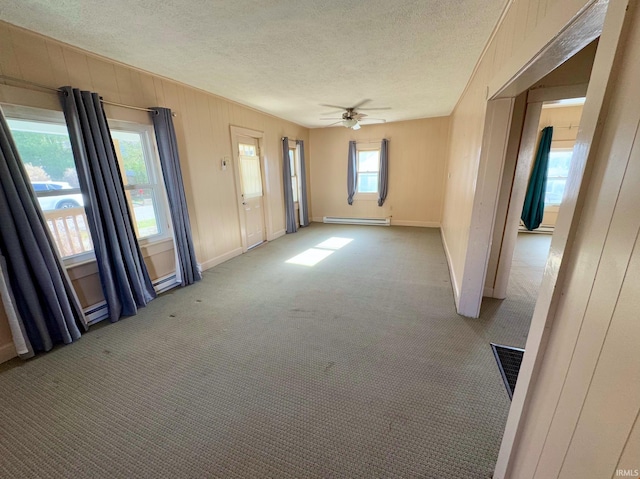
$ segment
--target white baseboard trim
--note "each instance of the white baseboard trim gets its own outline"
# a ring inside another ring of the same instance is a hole
[[[527,228],[522,225],[519,225],[518,233],[537,234],[541,234],[552,235],[554,232],[554,228],[553,226],[549,226],[541,225],[538,229],[534,230],[527,230]]]
[[[392,226],[406,226],[415,227],[436,228],[440,228],[440,222],[423,221],[401,220],[396,220],[392,218],[391,223]]]
[[[232,250],[229,252],[204,262],[200,264],[202,271],[204,271],[213,267],[226,261],[242,254],[242,247]]]
[[[494,289],[493,288],[485,287],[483,290],[483,297],[493,297],[494,291]]]
[[[9,343],[4,345],[0,346],[0,363],[5,362],[18,356],[15,348],[13,343]]]
[[[452,288],[454,295],[455,304],[457,310],[459,303],[459,297],[460,295],[454,269],[453,270],[451,257],[450,253],[444,232],[444,230],[440,227],[441,236],[450,275],[450,279],[452,284]]]
[[[275,240],[285,235],[287,230],[283,229],[272,234],[271,241]]]
[[[323,223],[323,217],[312,217],[311,220],[312,222]]]

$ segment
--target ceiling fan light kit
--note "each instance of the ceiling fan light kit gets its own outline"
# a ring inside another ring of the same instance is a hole
[[[366,118],[366,114],[357,112],[356,110],[366,103],[370,102],[371,100],[367,99],[358,103],[352,107],[344,107],[335,105],[323,104],[323,106],[345,110],[342,114],[342,119],[334,118],[322,118],[322,120],[339,120],[327,126],[331,126],[339,124],[347,128],[357,130],[361,128],[360,121],[366,120],[367,121],[374,121],[382,123],[386,122],[386,120],[377,118]],[[385,107],[381,107],[377,108],[368,108],[365,110],[386,110],[391,108]],[[326,114],[332,114],[333,112]]]

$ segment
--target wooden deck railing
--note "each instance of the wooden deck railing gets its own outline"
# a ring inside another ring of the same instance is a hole
[[[84,208],[82,207],[77,207],[47,211],[44,212],[44,216],[55,243],[62,257],[66,257],[79,254],[93,250],[93,247]]]

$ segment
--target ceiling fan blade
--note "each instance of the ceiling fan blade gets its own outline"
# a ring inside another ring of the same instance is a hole
[[[349,109],[355,110],[362,106],[363,105],[373,100],[370,99],[364,99]]]
[[[334,111],[326,112],[321,113],[322,117],[323,116],[335,114],[344,113],[344,110],[332,110]]]
[[[339,106],[335,105],[325,104],[320,104],[320,106],[332,108],[337,108],[341,110],[346,110],[349,108],[347,107]]]
[[[323,121],[328,120],[342,120],[342,118],[320,118],[319,120]]]
[[[384,119],[376,118],[372,118],[366,117],[368,118],[364,118],[361,120],[359,121],[372,121],[384,123],[387,121]]]
[[[378,108],[359,108],[359,110],[366,111],[370,111],[385,110],[389,110],[392,108],[390,107],[380,107]]]
[[[342,120],[338,121],[337,121],[331,124],[325,126],[322,128],[332,127],[330,126],[336,125],[343,122],[342,121]]]

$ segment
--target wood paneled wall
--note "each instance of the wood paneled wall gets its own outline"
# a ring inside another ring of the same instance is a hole
[[[557,287],[562,289],[544,348],[540,366],[529,385],[530,394],[520,420],[521,426],[513,447],[509,469],[505,472],[505,463],[498,463],[495,479],[616,477],[616,468],[640,469],[638,418],[640,411],[640,359],[637,345],[640,338],[640,323],[637,319],[640,284],[640,255],[638,251],[639,216],[634,213],[640,203],[640,144],[637,137],[640,121],[640,20],[636,2],[632,2],[630,34],[624,45],[625,53],[610,91],[609,108],[585,195],[578,229],[567,264],[568,273]],[[591,1],[582,0],[513,0],[452,115],[448,172],[443,219],[443,233],[454,278],[460,283],[464,275],[464,264],[469,242],[469,232],[488,96],[512,77]]]
[[[374,125],[368,125],[356,131],[343,127],[319,128],[310,130],[312,196],[314,221],[322,221],[322,216],[331,216],[357,218],[375,218],[392,217],[392,224],[399,225],[437,227],[440,223],[443,202],[449,117],[434,118]],[[348,144],[351,139],[366,144],[379,145],[383,137],[389,139],[389,185],[387,198],[383,207],[378,207],[376,198],[355,198],[352,206],[347,204],[347,164]]]
[[[285,136],[305,140],[307,167],[307,183],[310,187],[309,133],[308,129],[188,86],[97,56],[30,31],[0,22],[0,74],[6,75],[56,88],[65,85],[98,92],[105,100],[140,107],[160,106],[170,108],[177,114],[174,119],[197,258],[205,269],[241,253],[240,229],[233,169],[222,170],[221,163],[223,158],[232,160],[230,125],[264,131],[264,151],[267,167],[265,175],[271,194],[268,198],[272,222],[268,226],[274,237],[284,233],[284,205],[282,193],[280,138]],[[29,106],[59,109],[56,95],[23,88],[4,87],[12,92],[11,98],[21,98],[17,103]],[[149,113],[110,106],[104,107],[109,118],[150,123]],[[95,282],[80,278],[74,281],[79,288],[87,286],[84,297],[95,298]],[[0,328],[0,348],[12,341],[5,330]],[[0,88],[3,84],[19,85],[0,80]]]
[[[619,468],[640,470],[640,433],[638,429],[638,416],[640,412],[640,322],[637,317],[640,306],[640,216],[636,213],[640,200],[640,83],[640,10],[637,4],[628,10],[630,16],[629,35],[621,44],[622,54],[613,68],[606,117],[595,153],[591,155],[592,171],[587,184],[583,186],[586,193],[577,231],[567,263],[568,269],[563,283],[548,341],[537,375],[529,388],[530,393],[512,466],[507,477],[530,478],[622,477],[615,472]]]
[[[539,51],[587,4],[589,0],[514,0],[509,6],[476,67],[475,71],[451,116],[448,164],[442,225],[442,229],[453,280],[456,284],[455,290],[460,291],[469,240],[470,226],[483,137],[487,100],[491,85],[509,80]]]

